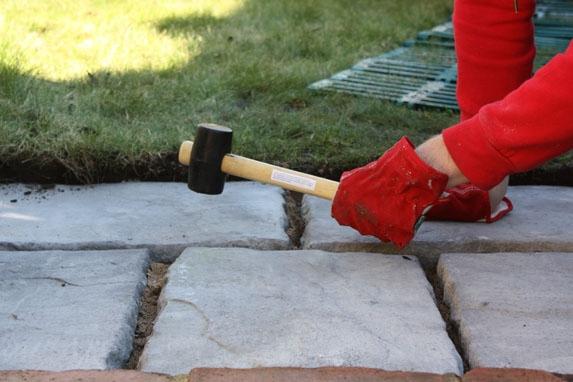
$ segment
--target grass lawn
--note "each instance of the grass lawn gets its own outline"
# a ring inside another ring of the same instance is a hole
[[[195,127],[200,122],[218,123],[234,128],[234,153],[305,171],[336,178],[341,171],[372,160],[404,134],[419,142],[454,122],[458,115],[443,111],[413,110],[386,102],[337,94],[322,94],[309,91],[306,86],[360,60],[394,48],[407,38],[448,18],[453,0],[286,0],[147,0],[2,0],[0,8],[0,181],[24,180],[87,183],[128,179],[182,179],[183,169],[174,162],[180,141],[193,138]],[[572,162],[570,158],[561,159],[550,166],[557,167]]]

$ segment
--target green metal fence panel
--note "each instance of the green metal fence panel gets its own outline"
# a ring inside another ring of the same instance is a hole
[[[338,73],[327,79],[316,82],[308,87],[313,90],[332,91],[387,100],[414,107],[421,106],[458,110],[455,92],[457,77],[457,69],[454,42],[453,26],[451,22],[446,22],[426,31],[420,32],[415,39],[405,41],[401,47],[376,57],[362,60],[349,69]],[[573,36],[573,0],[539,0],[534,20],[536,25],[535,40],[537,51],[534,67],[537,69],[546,63],[556,54],[566,49]]]

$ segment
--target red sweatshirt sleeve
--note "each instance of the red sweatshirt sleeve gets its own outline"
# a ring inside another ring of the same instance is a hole
[[[531,78],[501,100],[484,106],[475,116],[443,131],[443,137],[449,152],[464,175],[474,184],[483,189],[490,189],[500,182],[506,175],[531,169],[549,159],[557,156],[573,148],[573,42],[567,51],[555,57]]]
[[[473,117],[483,106],[502,99],[531,77],[535,55],[533,15],[535,11],[535,0],[519,0],[519,8],[516,13],[514,0],[454,0],[453,21],[458,72],[457,87],[457,96],[462,121]]]

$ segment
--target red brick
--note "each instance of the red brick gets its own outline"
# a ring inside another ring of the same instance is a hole
[[[171,378],[165,375],[145,373],[129,370],[92,371],[90,370],[76,370],[72,371],[57,372],[41,371],[0,371],[0,382],[173,382]]]
[[[425,373],[403,372],[394,372],[363,368],[348,368],[326,367],[313,369],[299,368],[269,368],[247,369],[220,369],[198,368],[191,371],[188,382],[230,382],[234,381],[249,382],[343,382],[447,382],[461,382],[455,375],[441,375]]]
[[[564,382],[564,380],[550,373],[544,371],[524,369],[490,369],[482,368],[472,370],[464,375],[462,382]]]

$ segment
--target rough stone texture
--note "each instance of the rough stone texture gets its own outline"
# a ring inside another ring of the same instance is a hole
[[[415,258],[363,253],[330,253],[319,251],[258,251],[246,249],[225,249],[191,248],[185,251],[170,268],[167,283],[160,297],[161,311],[140,360],[139,369],[170,374],[182,373],[197,367],[227,367],[231,368],[351,366],[437,373],[462,373],[462,362],[445,330],[445,325],[434,303],[432,290]]]
[[[283,207],[282,189],[249,182],[232,182],[227,184],[223,194],[214,196],[204,195],[191,192],[184,183],[133,183],[105,184],[87,187],[69,186],[57,186],[51,189],[30,188],[23,185],[0,186],[0,250],[71,249],[151,248],[155,260],[173,260],[187,246],[205,246],[212,247],[241,246],[263,249],[281,249],[289,247],[289,239],[285,232],[286,218]]]
[[[136,371],[128,370],[97,371],[89,370],[75,370],[73,371],[54,372],[44,371],[0,371],[0,381],[5,382],[183,382],[187,380],[187,376],[181,377],[173,377],[157,374],[144,373]]]
[[[495,253],[491,254],[446,254],[441,256],[438,266],[438,274],[444,285],[444,300],[450,307],[452,319],[459,324],[462,345],[471,367],[504,367],[538,369],[565,374],[573,373],[573,284],[573,255],[565,253]]]
[[[537,370],[517,369],[487,369],[481,368],[472,370],[465,374],[463,378],[463,382],[564,382],[565,380],[558,377],[547,372]]]
[[[50,370],[120,368],[128,359],[131,351],[140,295],[145,285],[146,273],[149,262],[149,253],[145,250],[118,250],[114,251],[69,252],[63,251],[15,252],[0,252],[0,370],[23,369]]]
[[[201,368],[195,369],[190,373],[188,382],[226,382],[231,381],[254,382],[375,382],[461,382],[455,374],[443,375],[408,372],[396,372],[363,368],[342,368],[326,367],[313,369],[303,368],[271,368],[249,369],[213,369]]]
[[[573,251],[573,188],[538,186],[509,187],[509,196],[514,204],[514,211],[496,224],[443,222],[424,222],[412,243],[401,253],[418,254],[423,266],[435,265],[440,253],[447,252],[540,251]],[[330,217],[330,201],[305,196],[303,202],[306,224],[306,229],[302,238],[303,248],[308,249],[319,249],[337,251],[370,251],[390,253],[397,252],[394,246],[382,243],[376,238],[362,236],[351,228],[339,226],[337,222]]]

